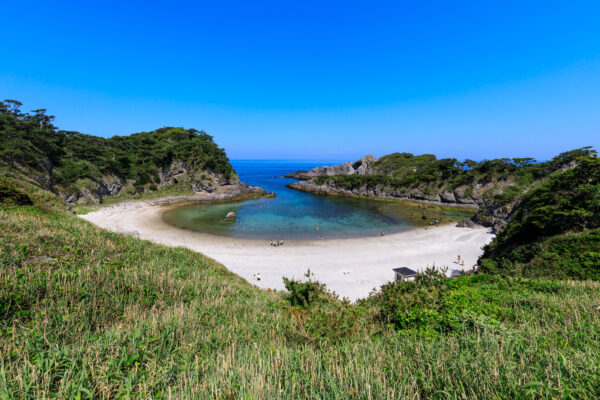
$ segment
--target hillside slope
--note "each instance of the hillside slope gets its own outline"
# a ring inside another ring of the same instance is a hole
[[[485,272],[527,276],[562,278],[593,279],[600,280],[600,158],[584,158],[573,168],[552,177],[545,183],[526,195],[512,213],[512,217],[502,232],[487,246],[480,260],[481,269]]]
[[[37,182],[41,187],[52,191],[68,202],[101,202],[103,197],[126,193],[131,194],[155,191],[161,187],[192,192],[212,192],[224,185],[242,186],[224,151],[215,144],[212,137],[201,131],[179,128],[163,128],[122,137],[117,136],[107,139],[78,133],[58,130],[52,123],[53,117],[46,115],[45,110],[34,110],[34,114],[22,113],[19,108],[21,103],[13,100],[0,102],[0,169],[21,174]]]
[[[102,230],[65,212],[58,197],[26,181],[13,181],[11,202],[0,201],[0,398],[113,398],[330,399],[465,398],[598,398],[600,354],[599,282],[562,282],[481,275],[445,280],[431,273],[419,277],[416,283],[390,285],[364,302],[352,305],[329,296],[317,283],[288,282],[290,294],[257,289],[212,260],[182,248],[170,248]],[[25,193],[29,200],[17,206]]]

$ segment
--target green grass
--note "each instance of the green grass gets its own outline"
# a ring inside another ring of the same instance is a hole
[[[170,248],[102,230],[72,215],[39,206],[0,206],[0,398],[221,398],[225,399],[358,398],[362,399],[423,398],[597,398],[600,394],[600,285],[592,281],[568,282],[476,276],[438,282],[434,279],[419,286],[391,286],[382,293],[354,306],[321,293],[308,305],[292,308],[286,294],[257,289],[208,258],[182,248]],[[34,256],[49,256],[53,261],[35,260]]]

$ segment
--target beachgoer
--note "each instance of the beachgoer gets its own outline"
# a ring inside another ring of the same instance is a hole
[[[256,278],[259,282],[261,279],[261,275],[259,272],[256,277]]]
[[[385,233],[383,230],[380,235],[380,236],[384,236],[385,234]]]
[[[284,244],[283,240],[280,240],[279,244],[282,245]]]
[[[257,280],[257,277],[255,273],[252,277],[252,280]]]
[[[314,231],[319,231],[319,227],[317,226],[316,225],[314,229],[316,230]]]
[[[323,236],[321,234],[320,239],[321,240],[323,240]]]

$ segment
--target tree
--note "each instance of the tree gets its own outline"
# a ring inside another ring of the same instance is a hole
[[[468,170],[475,168],[478,164],[477,162],[470,159],[466,159],[463,164],[463,165],[467,167]]]
[[[44,113],[46,113],[46,109],[38,109],[34,110],[31,111],[35,113],[35,115],[31,118],[36,121],[40,124],[40,128],[44,127],[45,126],[50,125],[51,121],[56,117],[52,116],[48,116]]]
[[[20,107],[24,104],[19,101],[10,99],[4,99],[4,104],[9,113],[14,115],[16,116],[20,116]]]
[[[520,168],[525,166],[531,164],[535,163],[537,161],[533,158],[528,157],[526,158],[513,158],[512,160],[516,166]]]

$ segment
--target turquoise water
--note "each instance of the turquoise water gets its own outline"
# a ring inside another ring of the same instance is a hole
[[[239,161],[231,161],[242,181],[248,184],[261,186],[267,191],[276,193],[278,197],[237,202],[189,205],[170,210],[163,217],[166,222],[181,228],[229,237],[268,240],[306,240],[340,238],[374,236],[378,235],[382,232],[393,233],[413,228],[416,225],[405,218],[407,208],[397,203],[313,195],[284,187],[295,180],[282,177],[287,173],[299,170],[306,170],[323,165],[332,165],[337,163],[285,161]],[[235,221],[225,221],[225,215],[230,211],[236,212],[237,217]]]

